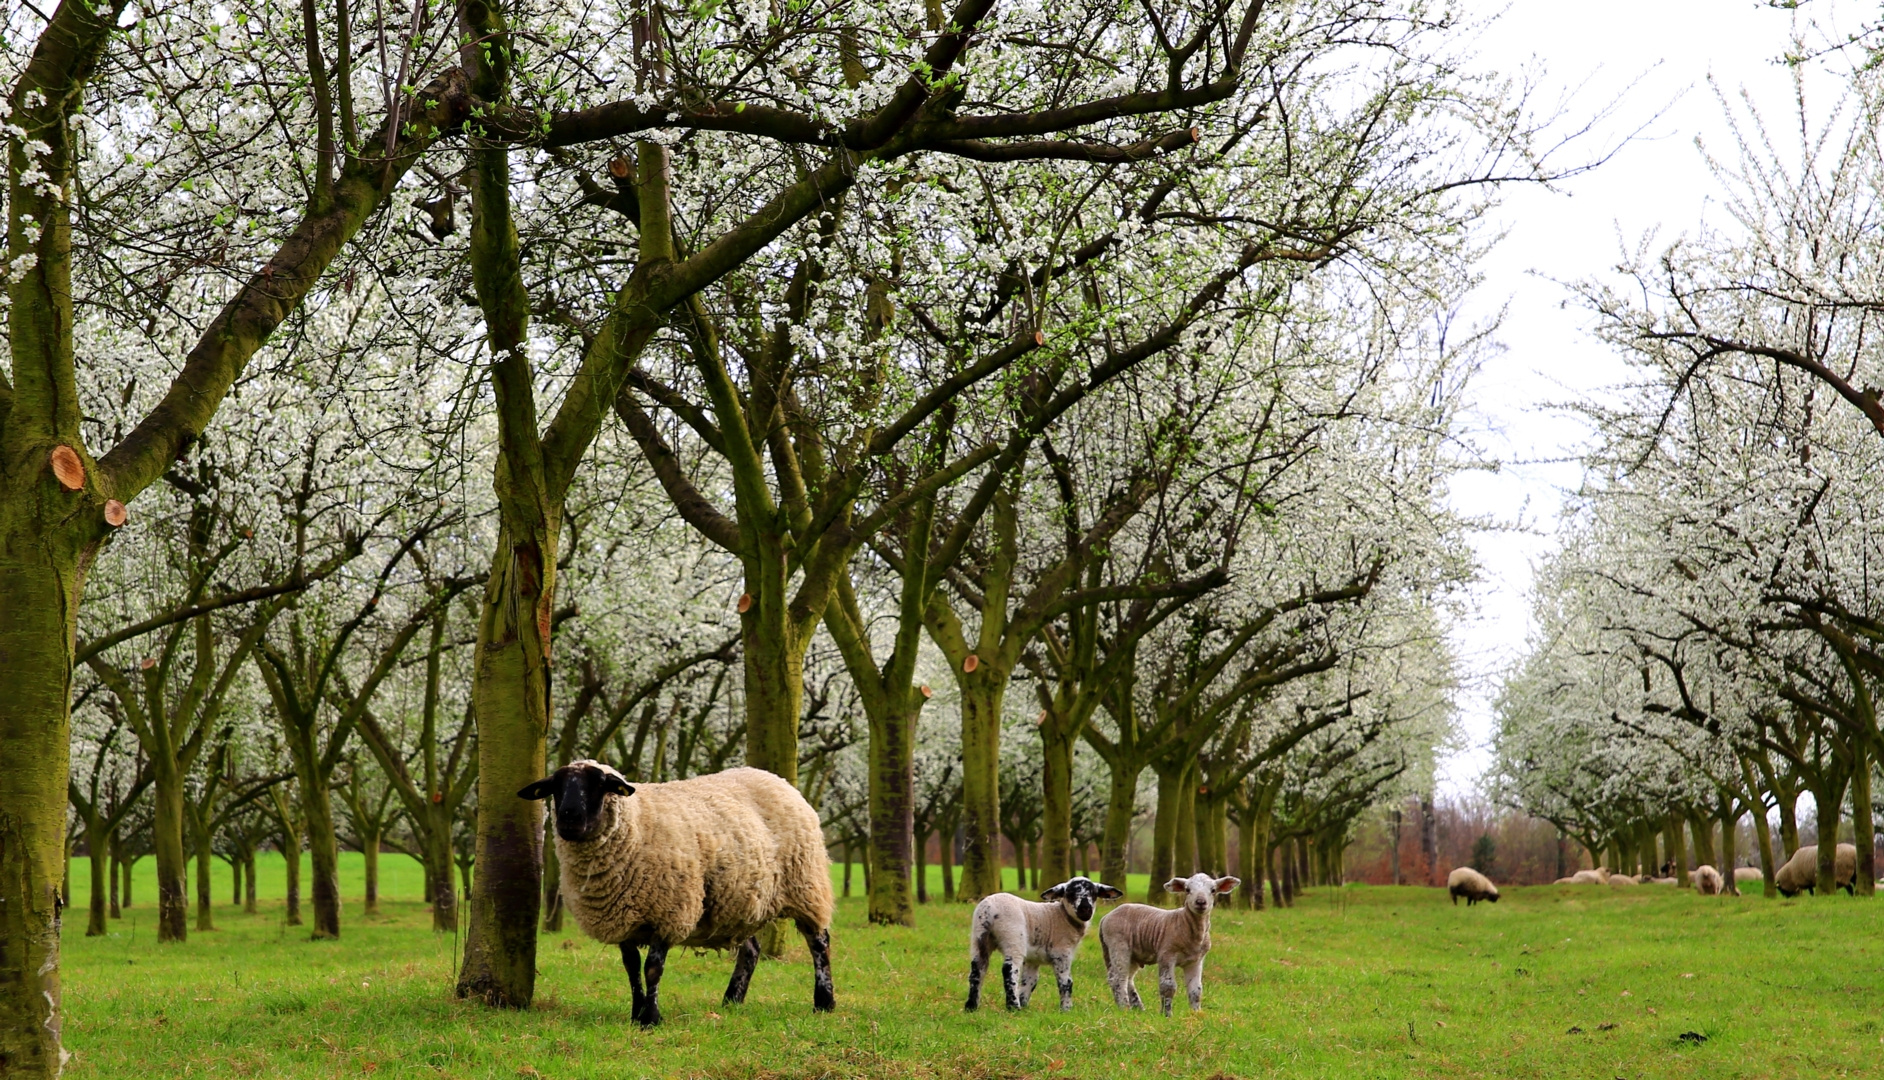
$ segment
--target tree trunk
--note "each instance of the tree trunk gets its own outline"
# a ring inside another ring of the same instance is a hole
[[[926,904],[930,901],[926,876],[927,864],[927,850],[929,842],[929,833],[915,837],[914,850],[916,894],[916,903]]]
[[[1265,848],[1263,853],[1264,869],[1269,882],[1273,906],[1279,909],[1286,906],[1286,902],[1276,864],[1276,853],[1273,847]]]
[[[114,832],[110,841],[110,865],[109,869],[110,879],[109,918],[121,919],[123,902],[120,886],[125,874],[121,851],[121,841]]]
[[[1796,806],[1797,791],[1775,791],[1780,819],[1780,838],[1784,849],[1776,858],[1775,866],[1784,864],[1801,845],[1798,830]]]
[[[1438,860],[1437,822],[1433,797],[1430,793],[1420,797],[1421,821],[1421,850],[1425,866],[1426,884],[1437,884]]]
[[[1697,810],[1691,809],[1683,814],[1692,835],[1692,861],[1697,865],[1711,865],[1719,869],[1720,865],[1716,860],[1715,846],[1713,839],[1713,821],[1711,816],[1702,814]]]
[[[363,832],[361,839],[364,868],[364,902],[363,913],[368,916],[376,916],[379,912],[379,872],[380,834],[376,831]]]
[[[907,700],[887,702],[880,716],[871,718],[869,756],[869,836],[866,851],[870,923],[881,925],[914,925],[910,880],[914,842],[914,737],[922,699],[918,694],[892,688],[892,696],[902,696]]]
[[[106,854],[107,845],[104,832],[102,815],[93,814],[86,824],[86,836],[88,852],[90,892],[86,937],[106,935],[106,894],[108,890],[106,876],[111,864]]]
[[[1685,823],[1683,815],[1675,811],[1670,810],[1666,832],[1667,859],[1673,864],[1673,875],[1677,880],[1677,888],[1688,888],[1689,878],[1685,840]]]
[[[301,911],[301,896],[302,836],[298,825],[283,831],[283,854],[286,860],[286,910],[285,921],[288,926],[303,926]]]
[[[1178,817],[1174,840],[1173,865],[1177,876],[1188,877],[1200,870],[1196,810],[1196,793],[1197,763],[1194,759],[1187,764],[1178,789]]]
[[[945,903],[954,903],[957,899],[956,881],[954,871],[954,846],[956,842],[956,831],[952,821],[948,826],[938,831],[939,841],[939,859],[943,883]]]
[[[337,939],[340,934],[340,902],[337,865],[338,843],[334,828],[331,793],[324,776],[301,776],[300,781],[304,820],[312,872],[312,896],[314,915],[313,939]]]
[[[161,761],[154,760],[152,840],[156,864],[158,895],[158,942],[185,942],[188,934],[186,881],[187,865],[183,835],[186,825],[182,780],[172,768],[166,768]]]
[[[1724,877],[1723,885],[1726,895],[1740,896],[1736,878],[1737,848],[1737,823],[1733,809],[1733,799],[1723,794],[1719,801],[1719,817],[1721,833],[1720,870]]]
[[[202,932],[213,931],[213,886],[212,875],[214,858],[211,833],[202,819],[202,812],[192,810],[190,816],[196,856],[197,930]]]
[[[1835,857],[1845,784],[1842,776],[1814,786],[1818,838],[1818,857],[1816,895],[1822,898],[1832,896],[1836,891]]]
[[[432,804],[426,809],[433,822],[421,838],[424,856],[422,860],[432,911],[432,925],[435,932],[455,933],[458,928],[457,887],[454,877],[454,862],[449,827],[449,819],[437,804]]]
[[[1392,884],[1396,886],[1403,884],[1401,849],[1401,832],[1403,824],[1403,810],[1397,805],[1391,813],[1391,823],[1390,832],[1392,847]],[[1564,876],[1561,872],[1562,855],[1560,850],[1559,854],[1560,870],[1559,877]]]
[[[1876,889],[1875,827],[1871,797],[1871,756],[1867,751],[1866,740],[1853,738],[1854,769],[1851,782],[1856,868],[1854,887],[1857,896],[1874,896]]]
[[[550,830],[553,826],[547,820],[543,845],[544,857],[542,915],[544,932],[559,933],[563,927],[563,907],[560,894],[560,868],[559,859]]]
[[[1066,881],[1072,877],[1072,771],[1076,738],[1066,731],[1058,717],[1048,717],[1039,727],[1043,750],[1042,781],[1043,807],[1039,862],[1043,880],[1051,884]]]
[[[1165,907],[1170,905],[1170,895],[1164,888],[1165,883],[1176,875],[1177,841],[1181,818],[1182,792],[1189,763],[1177,767],[1161,766],[1154,767],[1157,778],[1156,814],[1153,824],[1153,849],[1145,902],[1151,906]]]
[[[252,845],[245,849],[243,856],[244,874],[244,886],[243,909],[246,914],[256,914],[258,910],[256,870],[256,852]]]
[[[1236,907],[1247,910],[1263,910],[1262,883],[1258,873],[1257,853],[1261,842],[1255,810],[1251,810],[1239,816],[1238,825],[1238,858],[1237,875],[1245,882],[1236,900]]]
[[[1101,879],[1124,890],[1128,879],[1128,852],[1132,822],[1136,806],[1137,790],[1142,764],[1134,760],[1128,762],[1111,762],[1108,802],[1101,845]]]
[[[958,891],[963,900],[972,902],[1002,891],[1002,862],[1000,850],[999,754],[1003,698],[1007,679],[991,670],[993,666],[984,662],[976,673],[960,678],[963,768],[962,827],[963,832],[962,875]]]

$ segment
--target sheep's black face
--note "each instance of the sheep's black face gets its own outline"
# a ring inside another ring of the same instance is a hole
[[[1122,890],[1081,876],[1073,878],[1042,893],[1040,898],[1044,901],[1059,901],[1070,917],[1080,922],[1089,922],[1093,916],[1096,902],[1101,899],[1117,899],[1123,896]]]
[[[535,800],[553,797],[556,834],[566,842],[579,843],[594,839],[601,829],[605,799],[609,795],[630,796],[635,789],[614,772],[591,763],[581,762],[564,767],[544,780],[535,782],[518,793],[520,798]]]

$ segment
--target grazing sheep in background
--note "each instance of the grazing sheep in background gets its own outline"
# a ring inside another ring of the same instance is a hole
[[[1494,903],[1500,898],[1496,885],[1478,871],[1469,867],[1459,867],[1450,873],[1447,882],[1450,896],[1455,907],[1460,897],[1466,897],[1468,908],[1481,900]]]
[[[776,919],[791,918],[809,946],[814,970],[814,1010],[835,1008],[829,961],[829,929],[834,905],[827,854],[818,815],[793,785],[772,773],[746,767],[676,782],[630,785],[613,767],[591,760],[580,760],[518,792],[525,799],[554,798],[561,895],[579,927],[592,938],[619,946],[633,994],[632,1018],[650,1028],[662,1022],[657,994],[668,951],[676,946],[738,950],[724,1002],[742,1003],[761,950],[756,935]],[[644,994],[640,947],[648,947]]]
[[[1818,869],[1818,845],[1807,845],[1799,848],[1775,873],[1775,882],[1779,891],[1789,899],[1801,891],[1816,893]],[[1845,889],[1849,894],[1854,892],[1856,865],[1856,847],[1850,844],[1839,844],[1835,851],[1834,887]]]
[[[978,1009],[982,982],[992,953],[998,948],[1004,958],[1002,973],[1006,1005],[1009,1009],[1027,1008],[1044,962],[1050,965],[1057,980],[1062,1012],[1072,1009],[1071,968],[1077,949],[1087,932],[1097,899],[1120,899],[1122,890],[1078,876],[1045,891],[1038,903],[1004,892],[981,899],[971,918],[969,990],[965,1010]],[[1015,968],[1017,962],[1022,965],[1017,987]]]
[[[1724,890],[1724,882],[1721,874],[1712,865],[1702,865],[1694,871],[1692,876],[1694,889],[1702,896],[1720,896]]]
[[[1143,1006],[1133,981],[1140,967],[1157,964],[1163,1016],[1169,1016],[1175,992],[1175,969],[1184,968],[1191,1010],[1200,1010],[1203,962],[1210,948],[1210,915],[1218,896],[1229,893],[1241,882],[1235,877],[1215,878],[1200,872],[1187,879],[1174,877],[1164,885],[1168,892],[1185,894],[1185,904],[1169,911],[1141,904],[1121,904],[1100,921],[1099,934],[1108,977],[1117,1005],[1141,1010]]]
[[[1637,886],[1639,882],[1633,877],[1625,874],[1612,874],[1606,883],[1615,888],[1628,888]]]
[[[1601,868],[1581,870],[1568,877],[1559,879],[1555,884],[1603,884],[1607,882],[1609,877],[1607,871]]]
[[[1764,883],[1764,873],[1762,868],[1746,866],[1733,869],[1733,873],[1735,884]]]
[[[1643,884],[1649,884],[1669,886],[1674,886],[1678,884],[1678,879],[1674,877],[1646,877],[1640,882]]]

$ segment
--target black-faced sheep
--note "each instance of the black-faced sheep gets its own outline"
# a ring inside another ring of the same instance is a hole
[[[1059,989],[1062,1012],[1072,1009],[1072,962],[1093,916],[1096,900],[1121,898],[1122,890],[1078,876],[1043,892],[1039,903],[1006,893],[990,895],[979,902],[971,918],[969,987],[965,1009],[971,1011],[978,1009],[982,984],[992,953],[998,949],[1004,957],[1002,976],[1007,1009],[1026,1009],[1037,982],[1042,962],[1051,966]],[[1017,981],[1015,967],[1017,961],[1021,968]]]
[[[1779,891],[1789,898],[1802,891],[1816,893],[1818,870],[1818,845],[1807,845],[1799,848],[1775,873],[1775,883]],[[1836,888],[1842,888],[1851,894],[1854,889],[1856,866],[1856,847],[1850,844],[1838,844],[1834,856],[1834,880]]]
[[[1712,865],[1702,865],[1692,873],[1693,886],[1700,895],[1709,896],[1721,895],[1724,890],[1724,881],[1722,876]]]
[[[1461,867],[1453,870],[1448,877],[1448,890],[1455,907],[1460,897],[1466,897],[1468,908],[1481,900],[1496,903],[1500,894],[1495,884],[1477,870],[1469,867]]]
[[[1175,992],[1175,971],[1184,969],[1191,1010],[1200,1010],[1203,962],[1210,948],[1210,916],[1217,898],[1232,891],[1241,882],[1235,877],[1214,878],[1201,872],[1187,879],[1174,877],[1165,884],[1166,891],[1185,895],[1185,902],[1176,909],[1166,910],[1140,904],[1121,904],[1100,921],[1099,934],[1109,982],[1117,1005],[1141,1010],[1143,1006],[1134,984],[1136,973],[1146,965],[1158,965],[1162,1014],[1169,1017]]]
[[[520,791],[524,799],[553,798],[561,895],[578,926],[593,939],[619,946],[633,994],[632,1017],[646,1027],[661,1023],[658,990],[668,951],[676,946],[738,950],[724,1001],[742,1003],[761,950],[756,935],[776,919],[791,918],[809,946],[814,970],[814,1009],[825,1012],[835,1007],[829,960],[829,933],[834,903],[819,816],[788,781],[763,770],[743,768],[676,782],[631,785],[611,766],[583,759]],[[645,993],[642,986],[641,946],[648,947]]]

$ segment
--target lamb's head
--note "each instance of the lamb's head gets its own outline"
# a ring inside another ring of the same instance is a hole
[[[605,820],[605,802],[608,795],[626,797],[634,794],[634,789],[613,767],[591,760],[581,760],[559,769],[550,776],[527,786],[518,793],[520,798],[531,800],[553,798],[556,832],[565,842],[580,843],[595,839],[602,831]]]
[[[1186,895],[1185,907],[1193,913],[1200,916],[1209,914],[1218,896],[1230,893],[1240,882],[1239,878],[1231,877],[1215,878],[1200,872],[1188,878],[1173,878],[1164,885],[1168,892]]]
[[[1041,900],[1049,902],[1058,901],[1068,916],[1076,922],[1085,923],[1090,921],[1094,913],[1096,901],[1102,899],[1118,899],[1124,895],[1118,888],[1092,881],[1084,876],[1078,876],[1051,888],[1041,894]]]

